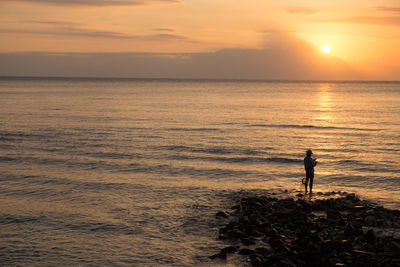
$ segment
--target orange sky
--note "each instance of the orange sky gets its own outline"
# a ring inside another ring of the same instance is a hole
[[[369,79],[380,79],[399,80],[400,71],[400,2],[396,0],[388,0],[320,1],[316,0],[296,1],[283,0],[279,1],[259,0],[237,1],[215,0],[7,0],[0,2],[0,53],[30,52],[34,51],[49,52],[131,52],[174,53],[214,52],[225,48],[254,49],[265,49],[271,41],[272,33],[280,33],[308,43],[319,53],[323,53],[319,48],[324,44],[331,44],[332,50],[328,57],[337,58],[345,62]]]

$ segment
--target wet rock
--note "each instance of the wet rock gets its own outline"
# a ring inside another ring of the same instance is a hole
[[[216,258],[222,259],[226,259],[227,257],[227,252],[223,250],[220,251],[220,252],[211,256],[208,257],[211,259],[218,259]]]
[[[228,215],[226,213],[222,211],[218,211],[215,215],[217,217],[228,218]]]
[[[264,257],[261,255],[256,253],[252,253],[254,254],[249,255],[248,261],[249,260],[252,266],[263,266],[265,265],[265,261],[266,261]]]
[[[367,215],[369,216],[365,217],[364,221],[366,225],[371,226],[375,226],[376,224],[376,220],[375,216],[371,215]]]
[[[376,238],[375,232],[371,229],[367,231],[365,235],[365,239],[370,242],[374,242]]]
[[[274,249],[278,249],[284,245],[284,243],[281,239],[277,238],[271,238],[269,239],[269,243],[270,243],[272,248]]]
[[[251,249],[245,248],[244,248],[240,250],[239,253],[241,255],[248,255],[256,253],[256,251]]]
[[[282,217],[286,217],[290,215],[293,211],[294,210],[284,207],[280,207],[276,210],[275,214]]]
[[[323,239],[319,233],[315,232],[316,233],[312,233],[310,236],[310,239],[313,243],[318,244],[319,244],[323,243]]]
[[[237,251],[238,250],[238,246],[228,246],[230,247],[226,247],[221,250],[221,251],[225,251],[227,253],[233,253]]]
[[[242,244],[246,246],[249,246],[255,244],[255,242],[254,238],[249,237],[249,238],[244,237],[240,239]]]
[[[326,211],[327,217],[327,219],[331,221],[339,221],[341,219],[341,215],[339,211],[334,209],[329,209]]]
[[[354,203],[356,203],[360,201],[360,199],[353,193],[351,194],[347,194],[347,196],[345,198],[353,202]]]
[[[267,235],[271,238],[280,238],[281,235],[280,234],[277,229],[273,228],[271,228],[267,233]]]
[[[265,255],[269,254],[273,251],[271,247],[268,245],[264,245],[266,246],[258,247],[256,248],[255,251],[260,254]]]
[[[231,209],[236,210],[240,210],[240,205],[235,205],[231,207]]]
[[[279,267],[296,267],[296,265],[289,260],[285,259],[287,260],[281,260],[279,263]]]
[[[262,232],[255,230],[254,230],[250,232],[250,235],[254,237],[262,237],[264,234]]]
[[[355,249],[354,248],[352,244],[349,240],[342,240],[341,243],[342,248],[347,251],[351,252]]]
[[[397,241],[392,241],[391,244],[393,248],[394,253],[397,258],[400,258],[400,243]]]

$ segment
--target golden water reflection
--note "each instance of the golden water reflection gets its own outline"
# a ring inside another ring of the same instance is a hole
[[[323,124],[323,126],[327,126],[328,124],[332,123],[334,119],[333,114],[333,88],[332,84],[326,83],[328,84],[322,84],[318,87],[317,92],[317,96],[315,112],[315,119],[319,122]]]

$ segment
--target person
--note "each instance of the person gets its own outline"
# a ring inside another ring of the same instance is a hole
[[[310,149],[306,151],[306,156],[304,159],[304,165],[306,173],[306,178],[304,183],[305,187],[305,193],[307,193],[308,182],[311,182],[309,183],[310,191],[310,195],[312,192],[313,183],[314,175],[314,168],[317,164],[317,163],[316,159],[311,158],[311,156],[313,153],[311,149]]]

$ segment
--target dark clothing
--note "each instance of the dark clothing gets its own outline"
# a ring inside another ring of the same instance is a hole
[[[310,188],[312,188],[313,184],[314,175],[314,171],[307,171],[306,169],[306,182],[305,184],[307,188],[308,182],[310,182]]]
[[[313,179],[314,177],[314,171],[310,171],[306,170],[306,178],[309,179]]]
[[[316,164],[314,160],[309,156],[306,156],[304,159],[304,165],[306,172],[309,171],[307,172],[312,172],[313,174],[314,170],[314,167]]]
[[[316,166],[317,162],[309,156],[306,156],[304,159],[304,165],[306,173],[305,188],[307,193],[307,190],[308,182],[310,182],[310,193],[312,190],[314,174],[314,166]]]

